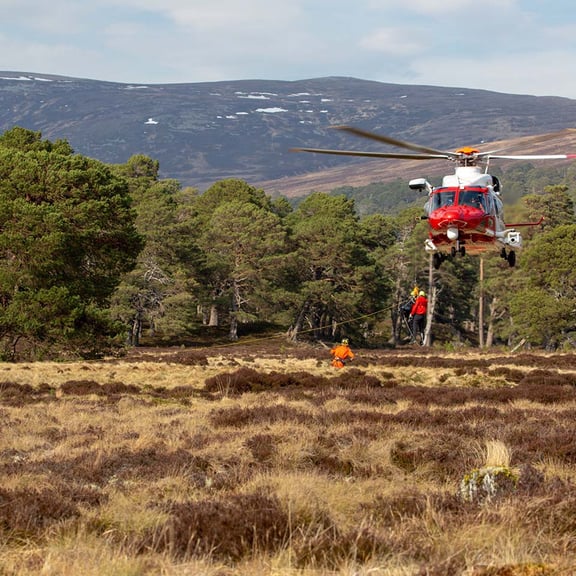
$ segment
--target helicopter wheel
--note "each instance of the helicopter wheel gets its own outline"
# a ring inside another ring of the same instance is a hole
[[[451,249],[451,256],[454,257],[455,257],[457,252],[456,247],[452,246]]]
[[[516,262],[516,256],[514,251],[510,251],[507,256],[507,260],[509,265],[509,267],[514,267]]]
[[[464,257],[466,253],[466,251],[465,246],[460,246],[459,250],[460,256]]]
[[[506,249],[504,247],[501,249],[500,256],[501,258],[505,259],[509,258],[507,256]]]

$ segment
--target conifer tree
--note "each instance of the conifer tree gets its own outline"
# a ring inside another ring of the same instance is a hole
[[[31,356],[56,352],[86,355],[95,354],[111,345],[119,327],[114,325],[107,312],[110,297],[124,273],[131,269],[143,243],[134,226],[134,216],[126,182],[114,175],[110,168],[100,162],[75,154],[67,143],[43,141],[40,134],[16,127],[0,137],[0,351],[6,357],[14,357],[24,354]]]
[[[341,196],[331,196],[321,193],[313,193],[303,201],[287,219],[294,245],[299,274],[299,289],[291,331],[292,338],[296,338],[302,330],[308,331],[316,338],[324,337],[335,338],[343,333],[362,332],[362,323],[352,321],[384,304],[387,294],[388,280],[379,263],[372,258],[368,246],[371,242],[369,228],[361,229],[353,201]]]
[[[285,214],[288,208],[282,203],[274,203],[263,191],[237,179],[228,179],[216,183],[194,201],[193,208],[197,214],[197,223],[200,231],[199,244],[206,258],[201,281],[200,297],[204,307],[210,311],[208,325],[220,326],[222,316],[228,320],[230,339],[237,339],[239,324],[252,321],[270,318],[274,301],[277,297],[278,280],[282,267],[280,263],[286,251],[286,232],[278,212]]]

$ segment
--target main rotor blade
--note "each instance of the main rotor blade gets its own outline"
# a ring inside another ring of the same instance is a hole
[[[482,152],[478,152],[477,154],[478,158],[482,158],[482,159],[487,157],[492,158],[496,157],[495,154],[496,153],[502,150],[503,149],[497,149],[495,150],[488,151]]]
[[[576,159],[576,154],[559,154],[555,155],[490,155],[489,158],[492,159],[501,159],[524,160],[544,160],[549,159],[553,160],[564,159]]]
[[[391,137],[378,134],[350,126],[344,126],[333,126],[334,129],[340,130],[362,137],[374,140],[383,143],[423,153],[437,155],[443,155],[443,157],[455,157],[456,153],[443,151],[432,148],[411,143],[396,139]]]
[[[452,157],[444,153],[434,154],[419,154],[397,153],[375,152],[352,151],[344,150],[321,149],[311,148],[293,148],[289,151],[296,152],[307,152],[327,154],[337,155],[354,156],[381,158],[406,159],[411,160],[449,159]]]

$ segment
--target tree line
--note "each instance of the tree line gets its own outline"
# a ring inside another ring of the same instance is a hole
[[[415,283],[428,289],[431,266],[422,244],[428,232],[419,206],[409,205],[393,215],[380,213],[371,189],[369,210],[358,211],[352,190],[332,193],[314,192],[293,206],[285,197],[273,198],[245,181],[231,178],[219,181],[204,192],[182,187],[177,180],[159,178],[159,162],[143,155],[134,155],[125,164],[108,165],[75,153],[66,141],[44,141],[40,133],[16,127],[0,136],[0,354],[2,358],[95,357],[132,344],[188,342],[199,334],[224,333],[230,341],[268,326],[292,339],[333,340],[346,336],[358,346],[390,346],[403,342],[402,319],[398,311]],[[576,280],[573,268],[576,226],[569,174],[535,190],[531,178],[524,178],[525,190],[513,205],[507,205],[509,219],[546,217],[540,230],[529,230],[517,266],[511,270],[498,254],[449,260],[431,278],[437,297],[432,332],[434,344],[526,345],[553,349],[574,344],[576,299]]]

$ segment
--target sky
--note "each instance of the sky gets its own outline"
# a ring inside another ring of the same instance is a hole
[[[572,0],[0,0],[0,70],[76,77],[115,82],[148,84],[189,83],[250,79],[293,80],[339,76],[397,84],[424,85],[479,89],[514,94],[561,96],[576,99],[576,3]]]

